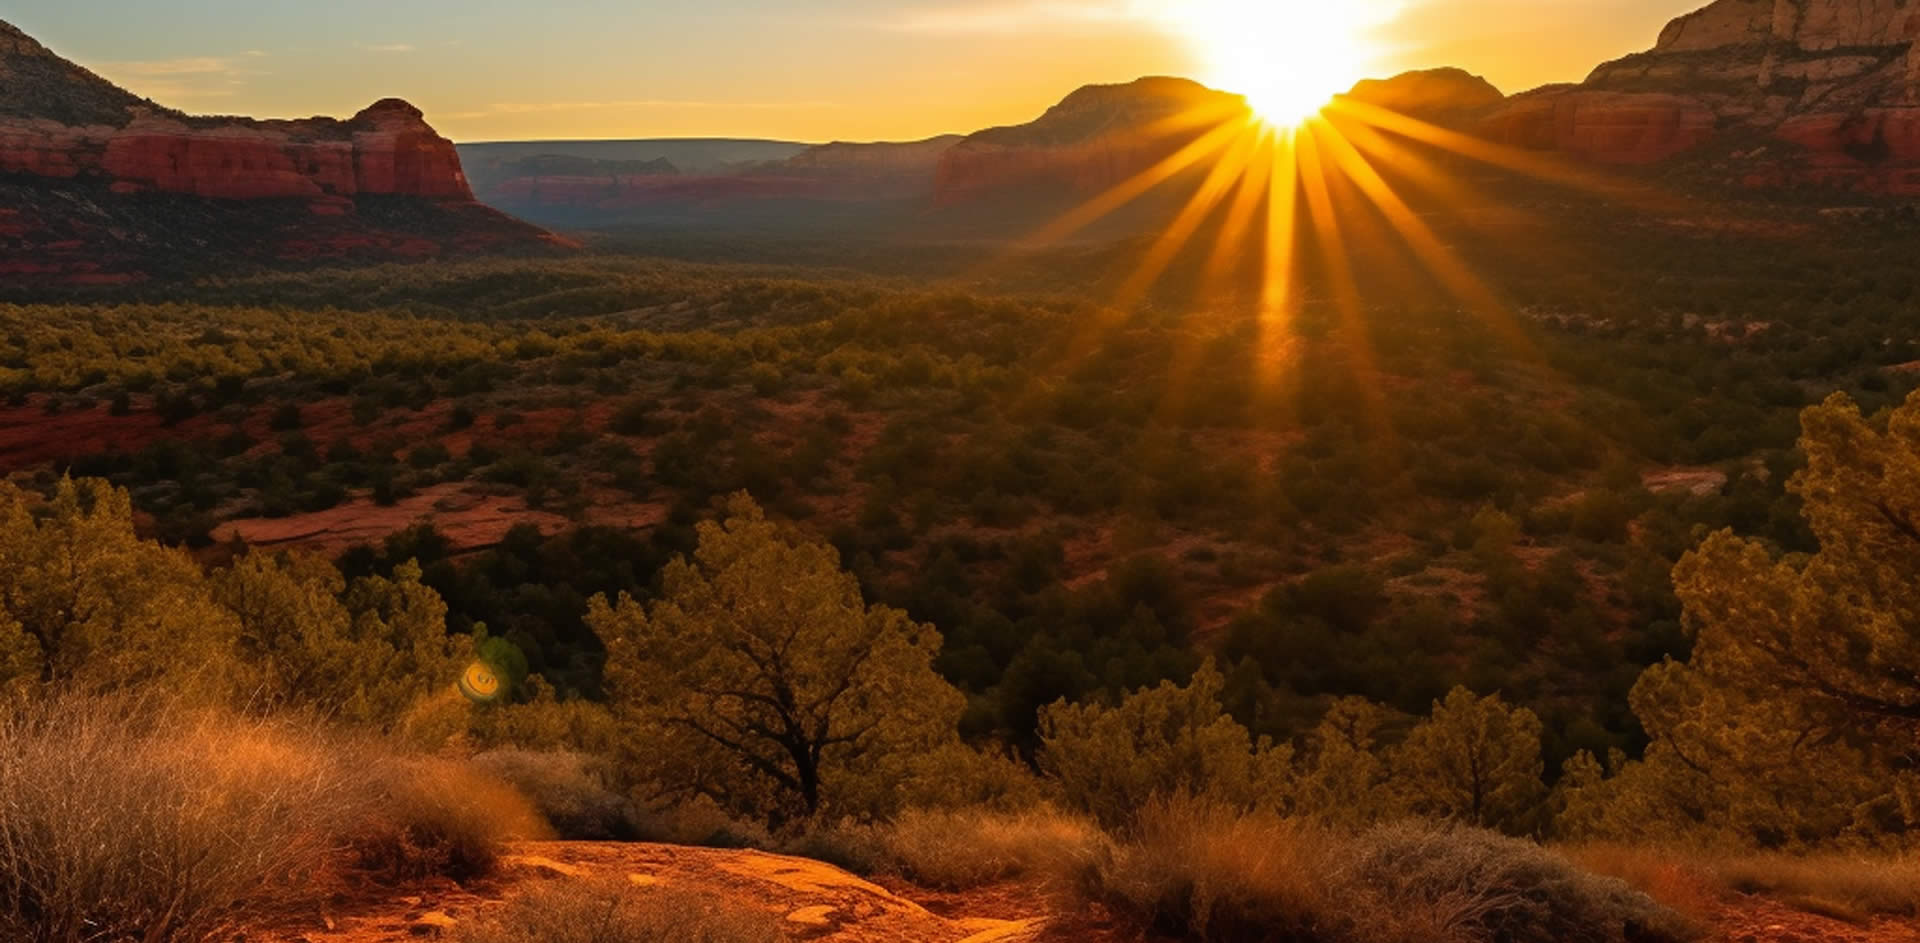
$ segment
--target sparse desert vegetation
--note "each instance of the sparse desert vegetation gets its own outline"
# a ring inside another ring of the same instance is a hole
[[[375,739],[332,733],[311,720],[254,718],[156,693],[148,695],[56,695],[43,700],[13,699],[0,723],[0,934],[22,941],[123,940],[204,940],[231,933],[292,906],[314,907],[354,881],[403,882],[431,874],[470,879],[489,870],[501,841],[539,837],[544,827],[515,793],[458,763],[404,755]]]

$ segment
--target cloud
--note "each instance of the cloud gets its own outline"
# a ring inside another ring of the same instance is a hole
[[[101,74],[141,95],[162,102],[190,103],[197,100],[227,98],[244,89],[251,77],[268,74],[258,66],[266,53],[250,51],[237,56],[193,56],[168,59],[112,62],[102,64],[97,68]]]
[[[413,52],[416,48],[413,44],[407,43],[355,43],[356,48],[368,52],[387,54],[400,54]]]

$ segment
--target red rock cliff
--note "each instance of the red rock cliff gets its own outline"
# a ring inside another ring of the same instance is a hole
[[[70,126],[46,119],[0,117],[0,171],[63,179],[90,178],[107,180],[117,192],[155,191],[224,199],[350,197],[362,194],[402,195],[468,202],[473,198],[451,142],[438,135],[412,106],[390,98],[371,107],[347,122],[318,118],[301,121],[189,120],[148,113],[134,115],[124,127],[101,125]]]
[[[322,259],[382,260],[424,258],[559,247],[563,240],[475,203],[454,146],[425,123],[420,111],[398,99],[380,101],[352,118],[259,121],[242,118],[194,118],[134,95],[53,53],[15,28],[0,21],[0,284],[121,282],[147,277],[150,272]],[[357,200],[376,196],[413,198],[411,202]]]
[[[1920,12],[1908,0],[1719,0],[1669,23],[1651,50],[1598,66],[1583,85],[1546,89],[1510,100],[1483,123],[1488,137],[1523,146],[1549,148],[1613,163],[1649,163],[1682,153],[1730,131],[1771,136],[1777,143],[1748,149],[1731,162],[1743,181],[1760,185],[1818,184],[1881,192],[1920,193]]]

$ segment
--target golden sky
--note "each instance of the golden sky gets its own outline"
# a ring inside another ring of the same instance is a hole
[[[406,97],[455,140],[716,136],[822,140],[911,139],[1029,120],[1079,86],[1156,74],[1186,75],[1219,85],[1260,80],[1275,62],[1296,63],[1315,88],[1414,68],[1453,64],[1484,75],[1509,93],[1553,81],[1578,81],[1598,62],[1650,46],[1664,22],[1699,5],[1699,0],[707,0],[702,2],[639,0],[331,0],[321,3],[204,0],[189,5],[146,0],[15,0],[0,14],[62,53],[141,93],[189,111],[279,117],[350,113],[383,96]]]

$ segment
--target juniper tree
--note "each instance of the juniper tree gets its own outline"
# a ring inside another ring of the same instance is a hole
[[[937,631],[890,607],[865,604],[856,578],[841,568],[833,548],[793,538],[776,525],[745,495],[730,499],[725,520],[700,524],[696,551],[665,568],[661,598],[647,606],[627,597],[593,600],[586,621],[608,645],[607,686],[634,758],[652,773],[662,797],[704,795],[735,813],[761,815],[775,826],[813,816],[853,791],[859,779],[885,774],[892,766],[952,740],[964,700],[931,666],[941,642]]]

